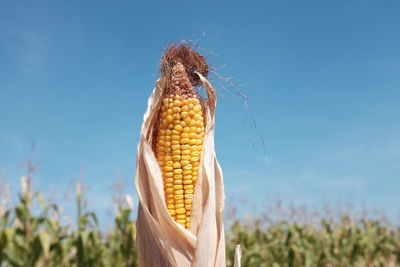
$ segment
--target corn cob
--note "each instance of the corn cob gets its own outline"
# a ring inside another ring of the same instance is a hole
[[[176,222],[186,228],[190,228],[190,223],[192,204],[201,156],[204,133],[204,114],[201,99],[193,88],[185,68],[181,63],[177,62],[172,68],[168,88],[162,98],[162,102],[159,115],[155,149],[156,155],[163,177],[165,197],[168,211]]]

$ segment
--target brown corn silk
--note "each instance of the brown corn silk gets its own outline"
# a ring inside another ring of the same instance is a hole
[[[148,267],[169,266],[191,266],[195,267],[216,266],[220,267],[225,266],[225,244],[223,220],[224,197],[223,178],[221,169],[216,157],[214,147],[214,115],[216,99],[213,87],[202,74],[208,74],[208,67],[199,61],[199,54],[190,51],[191,47],[185,46],[185,48],[177,47],[166,52],[162,61],[161,71],[162,75],[156,82],[156,87],[148,100],[148,107],[145,113],[141,130],[141,137],[138,147],[138,153],[136,175],[135,181],[139,199],[137,222],[137,244],[139,265]],[[178,95],[182,99],[195,96],[201,103],[204,122],[204,134],[198,167],[198,176],[195,182],[193,200],[191,204],[190,223],[178,223],[176,218],[170,214],[167,202],[163,172],[157,159],[157,147],[159,143],[159,131],[164,127],[160,116],[164,98]],[[207,93],[207,97],[204,101],[191,86],[203,84]],[[240,255],[236,252],[235,266],[240,266]]]

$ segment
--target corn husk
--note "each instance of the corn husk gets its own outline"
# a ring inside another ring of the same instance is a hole
[[[144,117],[141,132],[141,137],[138,147],[138,153],[136,175],[135,181],[139,199],[138,215],[136,224],[137,228],[137,244],[139,265],[147,267],[174,266],[209,267],[207,266],[225,267],[225,242],[223,221],[224,197],[223,175],[215,154],[214,145],[214,114],[216,101],[214,90],[205,77],[198,73],[203,84],[206,89],[208,97],[206,101],[207,108],[206,115],[206,125],[201,162],[199,170],[199,177],[197,181],[193,203],[191,225],[189,230],[183,228],[174,221],[169,214],[166,207],[163,188],[163,178],[155,154],[152,149],[152,130],[156,122],[157,116],[161,103],[161,98],[167,80],[162,76],[156,83],[156,87],[148,100],[148,107]],[[235,261],[240,265],[240,253],[236,254]]]

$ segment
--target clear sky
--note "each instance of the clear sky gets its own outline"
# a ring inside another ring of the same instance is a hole
[[[234,81],[249,98],[249,108],[257,124],[257,132],[246,118],[247,113],[240,100],[220,97],[218,101],[216,127],[216,151],[224,172],[227,198],[244,198],[261,203],[277,197],[310,206],[350,199],[356,205],[381,209],[393,214],[400,206],[400,2],[392,0],[376,1],[161,1],[24,1],[0,0],[0,172],[3,180],[10,184],[12,194],[16,195],[24,161],[28,158],[32,142],[36,142],[35,160],[40,164],[33,181],[34,186],[63,204],[68,213],[74,198],[63,198],[72,182],[81,176],[88,188],[88,206],[104,216],[111,207],[112,184],[118,179],[124,184],[124,193],[135,194],[133,180],[139,132],[148,98],[159,75],[158,64],[162,50],[170,42],[186,39],[198,40],[196,44],[214,52],[207,57],[212,66],[226,66],[218,72]],[[263,154],[259,135],[263,138],[266,150]],[[220,87],[218,80],[212,79],[216,87]]]

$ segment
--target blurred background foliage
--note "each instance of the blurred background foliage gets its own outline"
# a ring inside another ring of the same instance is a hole
[[[247,217],[238,219],[234,212],[227,211],[227,229],[226,233],[227,265],[233,267],[233,257],[236,244],[240,244],[243,252],[242,266],[400,266],[400,227],[388,222],[383,218],[374,218],[365,212],[358,217],[346,212],[334,215],[307,214],[299,208],[292,207],[288,216],[260,217],[256,219]],[[123,201],[118,201],[113,227],[107,230],[100,229],[96,214],[86,210],[83,204],[84,192],[80,183],[76,183],[76,222],[62,223],[60,211],[55,203],[48,203],[40,192],[31,192],[29,176],[21,178],[21,189],[17,203],[10,207],[2,200],[0,210],[0,266],[110,266],[119,267],[138,266],[135,242],[136,231],[132,213],[134,208],[132,199],[128,194]],[[281,205],[278,201],[275,210],[283,210]]]

